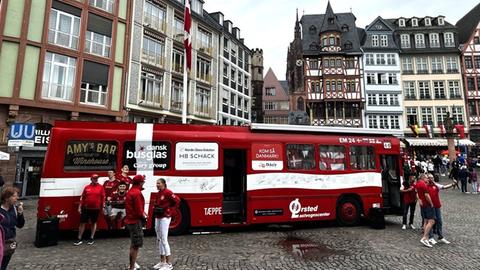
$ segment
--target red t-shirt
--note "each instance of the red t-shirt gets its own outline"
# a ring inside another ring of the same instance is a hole
[[[97,183],[98,184],[90,184],[86,186],[85,187],[82,194],[81,199],[81,207],[89,209],[101,209],[103,206],[105,199],[105,192],[103,186]]]
[[[145,202],[140,186],[134,185],[127,193],[125,201],[126,216],[124,220],[125,224],[136,224],[144,218],[144,210]]]
[[[404,192],[403,195],[403,200],[404,204],[408,204],[415,203],[416,201],[416,197],[415,188],[410,191]],[[404,188],[405,190],[407,189],[404,184]]]
[[[120,175],[117,175],[116,179],[118,180],[116,181],[123,182],[127,183],[127,189],[128,189],[132,181],[132,180],[133,179],[128,176],[123,176],[122,174],[118,174]]]
[[[163,216],[157,217],[155,218],[171,217],[173,213],[175,208],[177,207],[180,202],[180,200],[178,196],[174,195],[172,191],[166,188],[164,190],[160,191],[159,190],[155,197],[154,206],[157,207],[161,207],[165,209]]]
[[[426,183],[422,180],[418,180],[415,185],[415,189],[421,202],[424,208],[425,207],[430,206],[427,200],[426,199],[425,194],[428,193],[428,189]]]
[[[117,190],[113,192],[111,201],[112,205],[113,208],[124,209],[125,207],[125,202],[127,193],[126,191],[122,194]]]
[[[103,185],[105,191],[105,195],[107,200],[111,200],[112,195],[117,189],[120,182],[117,180],[109,181],[111,180],[106,180]]]
[[[428,185],[428,192],[431,198],[434,208],[441,208],[441,204],[439,196],[439,192],[440,188],[435,184],[434,183]]]

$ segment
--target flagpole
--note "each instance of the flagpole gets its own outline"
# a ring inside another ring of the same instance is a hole
[[[187,63],[187,56],[186,47],[184,50],[184,55],[183,60],[184,58],[183,69],[183,92],[182,111],[182,124],[186,124],[187,122],[187,111],[188,91],[188,82]]]

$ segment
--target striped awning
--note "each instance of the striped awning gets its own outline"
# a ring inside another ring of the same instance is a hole
[[[447,139],[441,139],[437,138],[433,139],[427,138],[406,138],[405,140],[408,142],[409,146],[448,146]],[[455,147],[459,144],[462,146],[475,146],[474,142],[468,139],[454,139]]]

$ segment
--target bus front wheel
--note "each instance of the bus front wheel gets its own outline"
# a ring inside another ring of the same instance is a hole
[[[190,223],[190,213],[187,205],[185,201],[181,201],[179,206],[175,211],[172,216],[171,223],[170,221],[169,234],[172,235],[179,235],[184,233],[188,230]]]
[[[337,204],[336,215],[337,213],[337,222],[342,226],[353,226],[358,225],[358,224],[360,220],[360,206],[359,202],[355,199],[350,197],[348,197],[341,199]]]

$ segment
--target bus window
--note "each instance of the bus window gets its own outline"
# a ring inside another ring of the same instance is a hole
[[[350,149],[350,168],[353,170],[375,170],[376,167],[375,162],[376,157],[375,156],[374,148],[370,146],[351,146]]]
[[[116,159],[118,152],[118,143],[114,141],[69,141],[66,146],[64,165],[64,171],[102,171],[115,170],[116,166]]]
[[[345,170],[346,165],[345,154],[345,146],[337,146],[331,145],[329,146],[320,146],[319,151],[319,160],[320,170],[334,171]]]
[[[132,141],[128,141],[124,143],[123,152],[123,165],[128,165],[131,171],[135,172],[137,170],[145,170],[164,171],[170,169],[170,157],[171,155],[170,150],[171,146],[170,142],[165,141],[161,141],[145,142],[146,143]]]
[[[314,169],[315,165],[314,150],[314,146],[309,144],[287,144],[286,149],[287,159],[287,163],[288,169],[299,170],[310,170]]]

